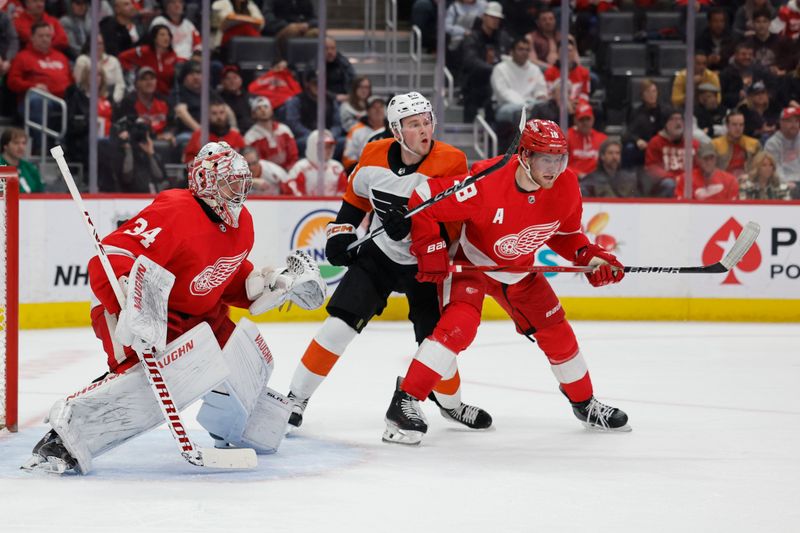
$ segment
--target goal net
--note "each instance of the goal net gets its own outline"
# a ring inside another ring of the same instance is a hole
[[[0,166],[0,429],[5,428],[11,431],[17,431],[18,365],[17,343],[18,327],[18,215],[19,183],[16,168]]]

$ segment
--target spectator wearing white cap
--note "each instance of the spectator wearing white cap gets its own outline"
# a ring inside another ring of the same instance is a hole
[[[765,145],[765,151],[772,155],[777,165],[779,173],[784,181],[792,191],[792,197],[796,199],[800,198],[800,107],[787,107],[782,111],[779,123],[779,130],[768,139]]]
[[[251,116],[254,123],[246,132],[244,138],[246,144],[257,149],[261,159],[266,160],[281,166],[284,170],[289,171],[298,159],[298,150],[294,136],[289,128],[275,119],[273,109],[269,99],[263,96],[253,99],[251,105]]]
[[[329,197],[340,196],[344,193],[347,186],[347,177],[340,162],[332,158],[336,143],[335,139],[329,130],[324,130],[324,174],[321,184],[318,171],[320,164],[317,156],[318,144],[318,130],[313,130],[309,135],[305,151],[306,157],[298,161],[289,172],[288,180],[281,185],[282,192],[289,195],[300,196],[324,196]]]

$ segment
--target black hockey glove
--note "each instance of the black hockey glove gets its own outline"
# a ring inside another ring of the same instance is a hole
[[[337,266],[349,266],[355,260],[356,250],[348,251],[347,247],[357,240],[353,224],[339,224],[331,222],[327,226],[326,231],[327,239],[325,251],[328,262],[332,265]]]
[[[387,235],[394,241],[399,241],[403,239],[409,234],[411,227],[411,218],[404,218],[408,211],[405,206],[390,206],[382,217],[382,221],[383,227]]]

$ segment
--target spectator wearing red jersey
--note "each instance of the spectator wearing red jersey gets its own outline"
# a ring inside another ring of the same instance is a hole
[[[787,3],[779,8],[777,17],[773,22],[773,26],[770,28],[772,32],[778,33],[783,37],[796,41],[800,36],[800,5],[797,0],[789,0]]]
[[[158,139],[174,140],[174,135],[166,128],[171,119],[171,112],[165,101],[156,96],[157,78],[152,68],[144,66],[137,71],[136,80],[134,85],[135,91],[127,95],[114,110],[114,123],[127,116],[132,124],[138,118],[145,119],[149,124],[152,132]]]
[[[684,146],[684,122],[682,113],[678,110],[674,110],[669,113],[664,128],[648,142],[645,154],[645,170],[653,185],[645,188],[645,192],[649,191],[651,195],[659,197],[674,197],[676,178],[684,172],[685,153]],[[699,143],[694,139],[693,144],[693,151],[697,149]]]
[[[127,71],[133,71],[144,66],[148,66],[156,73],[158,82],[157,91],[163,97],[167,96],[173,88],[175,73],[175,68],[179,58],[172,47],[172,33],[166,25],[154,25],[148,34],[147,43],[119,53],[119,58],[123,68]]]
[[[739,199],[739,188],[737,178],[729,173],[717,168],[717,154],[712,144],[704,144],[697,149],[696,165],[692,173],[692,198],[698,200],[722,200],[731,201]],[[675,193],[678,199],[684,199],[684,173],[677,177]]]
[[[569,128],[567,137],[569,158],[569,167],[582,179],[597,168],[600,145],[606,140],[607,136],[593,128],[595,119],[592,108],[588,103],[582,102],[577,106],[575,114],[575,126]]]
[[[222,141],[226,142],[235,150],[240,150],[245,146],[245,142],[238,130],[231,128],[229,117],[229,108],[222,100],[218,100],[211,103],[209,107],[209,142],[218,142]],[[193,133],[184,151],[184,162],[187,163],[193,161],[201,147],[200,139],[201,135],[201,130],[197,128]]]
[[[298,196],[341,196],[347,187],[347,178],[342,165],[339,161],[332,159],[336,143],[335,139],[329,130],[324,130],[324,142],[325,146],[324,153],[325,160],[324,165],[324,179],[322,184],[319,183],[319,175],[318,170],[320,166],[317,155],[318,134],[317,130],[313,130],[308,137],[308,142],[305,150],[306,158],[299,160],[292,168],[289,173],[288,181],[283,184],[281,188],[283,194]]]
[[[50,25],[53,29],[52,47],[62,51],[68,50],[69,46],[68,38],[60,22],[56,18],[51,16],[45,12],[45,0],[25,0],[24,4],[25,10],[15,10],[14,17],[14,23],[21,47],[25,47],[31,39],[33,25],[40,22]]]
[[[286,125],[279,122],[274,118],[274,113],[269,99],[265,97],[258,97],[251,103],[251,113],[254,123],[245,134],[244,139],[246,144],[257,149],[261,159],[277,164],[288,172],[298,160],[298,148],[291,130]]]
[[[164,14],[156,17],[151,23],[151,29],[155,26],[161,24],[166,26],[170,29],[173,38],[172,41],[173,49],[180,60],[190,60],[193,51],[201,48],[201,37],[194,24],[184,16],[184,0],[165,0],[164,5]]]
[[[590,73],[588,69],[580,64],[580,60],[574,38],[569,35],[568,50],[569,72],[568,98],[575,103],[578,99],[588,100],[591,93],[591,84]],[[545,71],[544,76],[548,84],[552,84],[555,80],[560,78],[560,61],[557,61]]]
[[[10,90],[17,94],[21,106],[26,92],[32,88],[38,88],[59,97],[63,97],[66,89],[72,82],[68,61],[65,55],[51,46],[54,33],[52,26],[46,22],[36,22],[31,29],[31,39],[27,46],[17,54],[12,62],[7,79],[7,83]],[[41,104],[31,105],[31,113],[41,113]]]

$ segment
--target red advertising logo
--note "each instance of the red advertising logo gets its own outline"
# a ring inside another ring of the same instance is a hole
[[[703,265],[709,265],[720,261],[733,245],[736,239],[742,231],[743,227],[737,220],[731,217],[711,236],[703,251],[702,256]],[[740,262],[729,271],[722,284],[742,284],[735,276],[735,270],[737,269],[743,272],[752,272],[756,270],[761,263],[761,253],[757,243],[754,243],[750,249],[744,256]]]

